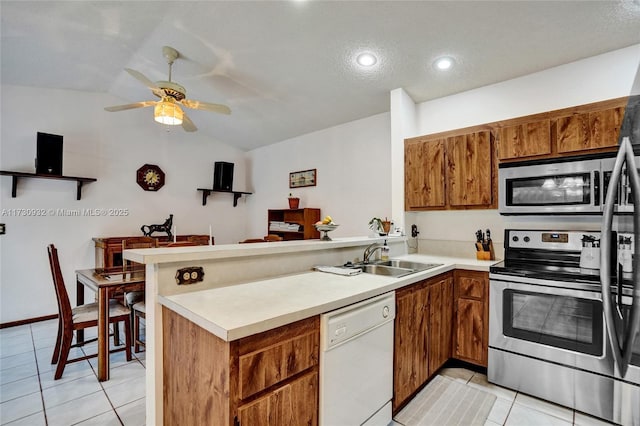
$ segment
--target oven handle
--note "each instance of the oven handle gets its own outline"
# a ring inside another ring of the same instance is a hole
[[[623,378],[626,374],[633,350],[633,340],[640,326],[640,314],[638,306],[640,302],[640,291],[638,287],[638,280],[640,273],[638,266],[640,255],[633,256],[633,279],[634,287],[630,312],[629,326],[624,330],[624,320],[622,313],[613,303],[611,288],[611,272],[611,264],[608,258],[612,243],[612,226],[615,197],[615,192],[621,177],[623,165],[626,161],[632,190],[634,195],[634,200],[640,200],[640,177],[635,166],[633,148],[628,137],[624,137],[621,143],[612,172],[603,209],[603,216],[601,228],[601,262],[600,274],[602,290],[602,300],[606,326],[615,361]],[[634,209],[634,243],[635,253],[640,253],[640,215],[638,209]],[[619,324],[623,329],[618,331]]]

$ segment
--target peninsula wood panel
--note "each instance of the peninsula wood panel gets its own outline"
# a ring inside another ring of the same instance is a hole
[[[393,411],[405,403],[408,398],[416,392],[428,378],[428,313],[427,309],[428,295],[428,289],[425,282],[421,282],[402,289],[396,292],[396,311],[394,339],[394,380]]]
[[[550,120],[543,120],[504,127],[500,131],[500,136],[498,144],[498,156],[499,160],[528,157],[547,154],[551,153],[551,129]]]
[[[222,425],[237,426],[240,418],[244,419],[244,425],[317,425],[318,414],[319,315],[232,342],[224,341],[169,309],[163,307],[163,378],[164,382],[163,403],[164,425]],[[276,383],[245,399],[240,398],[241,367],[243,378],[256,375],[257,379],[248,379],[245,389],[250,389],[253,383],[263,384],[277,376]],[[273,355],[279,352],[279,347],[283,356]],[[244,355],[245,362],[241,363],[240,357]],[[313,366],[303,369],[308,362]],[[279,373],[286,377],[277,377]]]
[[[299,426],[304,425],[313,426],[318,424],[318,371],[315,369],[292,382],[271,393],[259,398],[252,402],[238,408],[238,426],[269,426],[273,425],[292,426]]]
[[[456,207],[469,206],[490,206],[492,202],[492,156],[491,136],[488,131],[483,131],[447,138],[446,153],[446,172],[448,187],[449,205]]]
[[[475,271],[457,270],[454,273],[454,319],[453,342],[453,357],[467,362],[486,367],[488,355],[488,292],[489,284],[488,273]]]
[[[405,148],[405,209],[429,207],[445,207],[445,184],[444,155],[445,143],[444,139],[427,141],[418,141],[407,144]]]
[[[229,407],[229,396],[234,394],[234,389],[230,379],[232,362],[229,343],[224,341],[167,308],[163,307],[163,376],[164,390],[163,395],[164,425],[182,425],[195,424],[196,418],[198,424],[217,425],[233,425]]]

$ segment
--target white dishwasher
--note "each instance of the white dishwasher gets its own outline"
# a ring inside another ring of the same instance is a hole
[[[395,293],[391,292],[321,315],[321,331],[319,419],[320,426],[386,426],[392,421],[393,362],[394,326],[395,310]]]

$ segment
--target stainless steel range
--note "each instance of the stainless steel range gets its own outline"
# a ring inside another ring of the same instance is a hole
[[[625,367],[619,363],[607,329],[616,329],[607,325],[599,269],[579,268],[583,246],[590,248],[588,253],[592,254],[601,238],[600,232],[523,230],[505,230],[505,260],[490,269],[490,320],[488,377],[490,382],[545,399],[607,420],[626,425],[640,425],[640,332],[631,325],[633,300],[638,298],[639,290],[635,290],[631,273],[622,273],[622,256],[618,256],[617,244],[608,244],[602,260],[606,265],[587,263],[611,272],[610,299],[623,323],[618,325],[619,334],[632,329],[634,335],[624,341],[618,351],[628,349],[629,361]],[[617,241],[620,236],[625,244],[633,236],[611,233],[608,241]]]

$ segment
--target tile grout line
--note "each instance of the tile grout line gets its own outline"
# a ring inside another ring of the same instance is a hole
[[[35,340],[33,336],[33,330],[31,325],[29,325],[29,330],[31,338],[33,349],[33,355],[35,359],[36,369],[38,379],[38,383],[44,418],[45,422],[45,426],[48,426],[48,421],[46,409],[44,401],[44,397],[42,387],[39,364],[36,351],[35,344]]]

